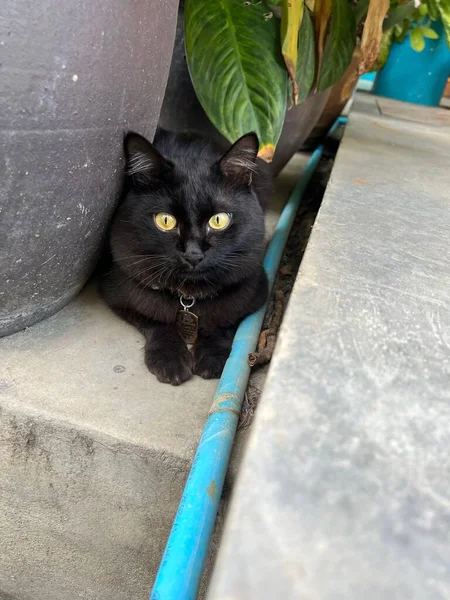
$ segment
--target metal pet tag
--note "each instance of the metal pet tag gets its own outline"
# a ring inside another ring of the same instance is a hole
[[[176,319],[176,328],[187,344],[193,344],[196,342],[198,334],[198,316],[188,310],[195,304],[195,298],[185,298],[181,295],[180,302],[183,307],[183,310],[178,311]]]

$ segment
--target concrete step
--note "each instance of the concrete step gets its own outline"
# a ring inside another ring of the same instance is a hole
[[[450,598],[450,466],[448,456],[450,444],[450,111],[406,105],[371,96],[357,97],[289,304],[233,494],[208,600],[309,600],[442,600]]]
[[[73,302],[55,316],[22,332],[0,340],[1,369],[0,384],[0,600],[71,600],[76,597],[91,600],[145,600],[150,590],[193,456],[210,407],[217,382],[195,378],[180,387],[159,384],[143,364],[143,339],[137,331],[113,315],[97,296],[92,284]],[[300,172],[303,159],[297,158],[288,166],[279,180],[273,206],[267,217],[268,235],[273,229],[280,211]]]

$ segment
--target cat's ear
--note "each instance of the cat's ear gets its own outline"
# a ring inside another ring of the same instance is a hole
[[[168,163],[146,138],[136,133],[129,133],[125,138],[124,143],[124,147],[126,159],[126,174],[132,178],[133,183],[140,184],[146,184],[158,179],[164,168],[167,168]]]
[[[254,133],[249,133],[238,139],[224,155],[219,162],[219,167],[221,171],[225,176],[238,183],[244,183],[250,185],[252,181],[252,174],[257,171],[256,160],[259,144],[257,135]]]

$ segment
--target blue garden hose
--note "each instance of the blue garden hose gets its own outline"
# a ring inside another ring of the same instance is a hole
[[[250,372],[248,364],[248,355],[255,350],[266,310],[266,306],[244,319],[238,328],[233,343],[232,350],[224,368],[191,468],[151,594],[149,600],[195,600],[205,563],[214,526],[232,447]],[[265,256],[264,264],[270,287],[272,289],[280,261],[302,196],[321,158],[324,148],[321,144],[313,153],[281,214]],[[346,118],[340,117],[329,131],[329,136],[342,124],[346,122]]]

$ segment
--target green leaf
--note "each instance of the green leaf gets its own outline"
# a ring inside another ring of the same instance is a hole
[[[434,21],[438,20],[440,18],[439,11],[437,5],[437,0],[428,0],[428,11],[430,18]]]
[[[415,27],[417,28],[412,29],[410,35],[410,39],[412,48],[417,52],[421,52],[425,47],[425,41],[421,31],[420,32],[420,27]]]
[[[403,26],[399,24],[396,24],[392,30],[388,30],[387,34],[389,31],[393,31],[393,32],[396,37],[397,38],[403,34]]]
[[[287,73],[281,56],[279,22],[269,16],[267,5],[260,3],[245,3],[241,0],[185,0],[185,37],[187,61],[193,85],[198,98],[210,120],[229,141],[233,142],[246,133],[253,131],[258,135],[260,146],[259,156],[270,162],[284,122],[287,98]]]
[[[442,20],[446,37],[447,44],[450,49],[450,0],[436,0],[436,2],[440,16]]]
[[[431,28],[426,26],[421,26],[417,27],[419,28],[423,36],[424,37],[430,39],[439,39],[439,37],[438,33]]]
[[[401,4],[394,8],[389,11],[388,15],[383,24],[383,31],[387,31],[394,27],[394,26],[403,22],[403,20],[411,16],[415,9],[414,0],[409,0],[409,2]]]
[[[296,77],[299,90],[298,103],[302,103],[307,97],[313,85],[315,76],[315,45],[314,28],[309,10],[305,8],[299,35],[298,56]]]
[[[359,0],[354,8],[355,15],[355,19],[357,24],[360,24],[365,17],[366,17],[370,0]]]
[[[382,34],[378,58],[373,67],[373,71],[377,71],[384,67],[387,61],[392,43],[393,39],[394,29],[390,30]]]
[[[428,12],[428,7],[425,3],[421,3],[418,8],[418,11],[421,17],[423,17],[427,16]]]
[[[387,31],[393,31],[393,32],[395,39],[398,43],[402,43],[403,42],[412,26],[411,22],[409,20],[405,20],[403,24],[401,25],[397,24],[393,29]]]
[[[317,87],[319,91],[323,91],[338,81],[345,72],[350,64],[356,44],[356,25],[354,12],[347,0],[333,0],[333,9],[323,55],[322,66],[319,76]]]

